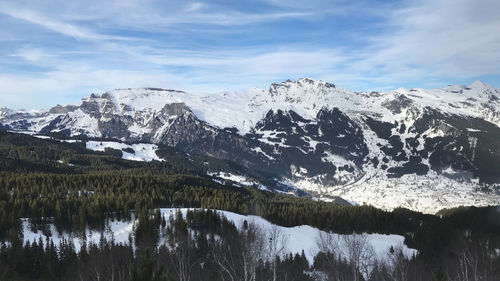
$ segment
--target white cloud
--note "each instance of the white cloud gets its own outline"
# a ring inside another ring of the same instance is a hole
[[[187,12],[195,12],[201,10],[204,6],[204,4],[200,2],[192,2],[194,3],[190,3],[185,10]]]
[[[37,63],[41,61],[47,57],[51,56],[53,56],[48,54],[44,51],[38,48],[21,48],[23,49],[19,49],[16,53],[11,55],[11,56],[15,57],[19,57],[23,59],[32,63]]]
[[[374,45],[373,49],[369,49],[365,55],[366,59],[363,63],[367,65],[382,65],[385,71],[397,73],[402,70],[407,71],[408,68],[418,68],[433,75],[449,77],[468,77],[489,74],[500,74],[500,18],[498,14],[500,7],[500,1],[480,0],[476,1],[468,0],[423,0],[414,2],[409,7],[396,11],[388,16],[389,32],[381,36],[375,35],[373,39]]]
[[[71,6],[64,1],[51,0],[53,1],[35,3],[31,1],[20,0],[15,4],[0,4],[0,13],[37,24],[53,31],[79,39],[112,40],[122,40],[126,38],[101,34],[82,26],[76,22],[96,24],[102,28],[126,28],[130,30],[138,30],[150,32],[175,32],[182,25],[190,25],[239,26],[258,23],[269,22],[285,19],[310,19],[313,14],[311,11],[287,11],[279,9],[274,9],[264,13],[258,13],[246,12],[235,9],[230,6],[225,6],[199,2],[192,2],[186,5],[183,1],[171,1],[167,2],[155,0],[131,1],[106,1],[94,0],[71,2]],[[176,29],[171,28],[176,25]]]
[[[31,10],[18,7],[13,7],[5,4],[0,6],[0,13],[10,16],[10,17],[22,20],[35,24],[52,31],[60,34],[72,37],[76,39],[97,40],[129,40],[132,39],[120,36],[112,36],[100,34],[79,26],[61,21],[59,21],[53,17],[48,17]]]

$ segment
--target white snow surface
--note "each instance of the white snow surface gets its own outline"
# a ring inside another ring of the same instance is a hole
[[[157,145],[144,143],[134,144],[129,145],[124,143],[108,141],[88,141],[86,144],[86,148],[90,150],[97,151],[103,151],[107,148],[111,148],[123,151],[122,152],[122,158],[126,160],[141,161],[154,161],[152,160],[160,161],[164,161],[156,155],[156,150],[158,149]],[[122,150],[129,148],[133,149],[135,153],[130,153]]]
[[[350,202],[356,202],[357,205],[370,205],[389,211],[399,207],[403,207],[429,214],[434,214],[442,209],[463,206],[481,206],[500,205],[500,197],[494,194],[481,192],[478,190],[482,187],[478,182],[458,181],[449,178],[432,170],[424,177],[413,174],[404,175],[400,178],[394,179],[388,179],[383,175],[372,174],[350,184],[337,186],[326,186],[316,183],[310,179],[297,180],[295,184],[298,188],[312,193],[318,198],[325,201],[331,201],[332,196],[338,196]],[[450,175],[452,170],[449,169],[444,171]]]
[[[332,236],[339,241],[339,253],[342,253],[344,247],[343,242],[342,235],[331,233],[327,233],[311,226],[303,225],[302,226],[288,227],[277,226],[278,231],[286,238],[287,244],[285,253],[301,254],[303,250],[308,262],[312,263],[319,250],[316,242],[320,236],[320,234]],[[59,234],[51,223],[49,226],[50,237],[46,237],[41,231],[34,231],[30,228],[28,219],[23,219],[22,222],[24,238],[24,243],[28,243],[37,242],[41,239],[45,245],[47,240],[52,240],[55,245],[59,245],[63,239],[68,242],[72,242],[75,246],[76,251],[81,250],[82,238],[74,234],[64,233]],[[404,245],[404,237],[399,235],[371,234],[362,234],[367,236],[368,244],[373,247],[374,253],[380,258],[385,257],[388,253],[391,246],[395,248],[401,246],[405,255],[408,257],[418,254],[417,250],[409,248]],[[122,244],[127,245],[133,240],[132,233],[135,221],[131,221],[108,221],[104,231],[105,239],[109,241],[113,240],[117,244]],[[258,216],[248,216],[226,211],[217,210],[219,214],[223,215],[241,229],[245,220],[249,223],[253,223],[257,225],[265,232],[269,232],[274,225],[266,220]],[[92,244],[99,244],[102,235],[99,231],[91,231],[87,229],[85,234],[87,241],[87,245]],[[163,217],[169,222],[170,215],[174,215],[179,209],[185,217],[188,209],[162,208],[160,210]],[[361,235],[359,234],[350,234],[353,235]]]

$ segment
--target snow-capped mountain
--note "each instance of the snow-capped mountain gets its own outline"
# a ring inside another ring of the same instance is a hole
[[[398,89],[387,93],[369,92],[352,92],[326,82],[306,78],[271,85],[269,89],[253,89],[242,92],[225,92],[216,94],[188,93],[181,91],[152,88],[140,89],[120,89],[84,98],[80,105],[57,106],[45,112],[19,112],[0,108],[0,128],[41,133],[59,133],[69,136],[85,135],[89,137],[110,138],[131,142],[139,142],[171,145],[190,153],[199,153],[235,161],[249,168],[264,171],[281,182],[286,182],[326,200],[333,196],[339,196],[359,204],[366,203],[389,209],[401,206],[426,212],[435,212],[442,208],[463,205],[483,205],[500,204],[500,90],[477,81],[468,86],[453,85],[440,89]]]

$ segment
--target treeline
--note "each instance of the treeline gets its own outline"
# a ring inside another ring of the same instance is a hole
[[[206,176],[207,171],[224,171],[239,174],[247,174],[261,182],[267,181],[269,175],[264,172],[251,170],[233,162],[202,155],[189,155],[172,147],[159,144],[156,153],[163,161],[142,162],[138,161],[129,161],[121,159],[123,151],[106,147],[104,152],[87,150],[85,142],[54,139],[43,139],[22,134],[8,132],[0,130],[0,171],[23,172],[44,172],[62,174],[68,174],[111,171],[132,169],[136,172],[164,174],[185,174],[201,176]],[[128,149],[124,149],[130,153],[136,153]]]
[[[234,171],[242,168],[237,164],[204,156],[187,155],[172,148],[164,147],[159,151],[166,161],[138,162],[122,160],[116,151],[100,153],[88,151],[83,144],[40,139],[28,136],[0,131],[0,237],[5,241],[15,241],[21,234],[19,218],[28,217],[36,224],[42,224],[49,217],[59,231],[80,232],[87,228],[102,229],[107,218],[129,219],[132,211],[139,213],[159,207],[193,207],[226,210],[244,214],[258,215],[276,224],[285,226],[310,225],[323,230],[339,233],[365,232],[370,233],[390,233],[403,235],[408,246],[419,250],[419,255],[425,263],[432,264],[457,253],[449,250],[451,246],[476,237],[490,241],[497,241],[500,234],[500,218],[497,207],[456,209],[443,212],[438,216],[426,215],[400,208],[388,213],[370,206],[347,206],[261,191],[251,188],[217,184],[205,175],[208,169]]]
[[[488,221],[489,227],[474,227],[476,222],[470,224],[464,229],[464,223],[461,219],[477,208],[471,208],[469,212],[454,213],[442,218],[401,209],[390,212],[383,211],[370,206],[348,206],[259,191],[255,189],[221,185],[210,180],[190,175],[165,175],[129,170],[117,172],[97,172],[82,174],[19,173],[0,172],[0,232],[4,238],[18,234],[19,218],[26,217],[42,222],[43,218],[52,218],[58,230],[81,231],[87,227],[102,229],[108,217],[129,218],[132,210],[147,210],[159,207],[193,207],[226,210],[244,214],[258,215],[274,223],[285,226],[310,225],[321,229],[338,233],[347,233],[358,232],[396,234],[404,235],[409,246],[416,248],[428,257],[437,257],[442,253],[442,249],[466,232],[470,231],[487,235],[498,235],[498,222]],[[486,214],[494,208],[480,208]]]
[[[313,201],[307,198],[300,198],[260,191],[250,188],[221,185],[210,180],[190,175],[163,175],[133,170],[119,171],[112,172],[97,172],[82,174],[19,173],[0,172],[0,203],[3,207],[0,212],[0,217],[18,218],[25,217],[33,218],[54,217],[57,228],[82,228],[88,226],[99,227],[109,215],[122,215],[128,218],[131,210],[152,209],[158,207],[198,207],[233,211],[238,213],[259,215],[273,222],[286,226],[292,226],[306,224],[341,233],[349,233],[353,231],[365,232],[396,233],[414,232],[418,227],[417,221],[436,218],[412,212],[387,212],[368,206],[349,206]],[[2,224],[4,232],[10,224]]]
[[[0,172],[0,205],[4,208],[0,209],[0,218],[15,218],[27,217],[35,219],[50,217],[54,217],[56,227],[63,229],[81,229],[89,225],[93,228],[102,226],[105,219],[111,216],[129,217],[131,210],[151,209],[155,207],[188,206],[193,207],[218,208],[243,213],[248,212],[247,201],[252,193],[245,189],[220,185],[207,179],[186,175],[151,175],[140,173],[136,170],[127,172],[78,174],[48,174],[8,173]],[[8,223],[1,225],[0,230],[6,231],[9,227]]]
[[[223,216],[212,210],[191,210],[184,215],[179,211],[166,217],[158,211],[150,212],[142,211],[134,228],[133,242],[129,245],[115,244],[112,238],[102,238],[97,245],[84,241],[78,250],[70,241],[63,241],[59,246],[41,239],[31,244],[22,245],[19,241],[14,241],[10,247],[2,246],[0,250],[0,280],[22,281],[29,280],[100,280],[133,281],[167,280],[174,281],[242,280],[255,281],[265,280],[282,281],[342,280],[363,281],[387,281],[391,280],[412,281],[462,281],[471,280],[494,281],[500,279],[500,257],[491,240],[485,237],[461,242],[453,247],[458,249],[454,255],[449,255],[430,266],[420,257],[407,256],[399,246],[391,247],[385,254],[376,255],[365,235],[347,235],[340,238],[322,233],[316,242],[318,252],[312,261],[308,261],[304,252],[292,254],[288,249],[288,245],[297,241],[290,241],[276,226],[266,229],[249,221],[237,226]]]

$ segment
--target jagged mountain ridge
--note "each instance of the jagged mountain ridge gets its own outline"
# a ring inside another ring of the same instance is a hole
[[[442,89],[431,90],[417,89],[398,89],[387,93],[367,92],[350,92],[330,83],[305,78],[294,81],[272,84],[268,90],[254,89],[243,92],[225,92],[211,95],[153,88],[116,90],[84,98],[80,106],[57,106],[45,112],[18,112],[4,109],[0,111],[0,125],[5,128],[20,131],[33,131],[42,133],[59,132],[69,136],[84,135],[94,137],[113,138],[131,142],[144,142],[168,144],[190,153],[199,153],[235,161],[253,169],[263,169],[314,195],[327,200],[330,196],[341,196],[346,199],[390,209],[401,206],[428,212],[435,212],[441,208],[459,205],[499,204],[497,188],[500,181],[500,91],[477,81],[468,86],[452,85]]]

